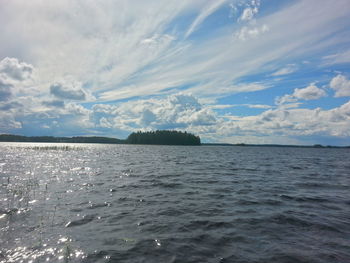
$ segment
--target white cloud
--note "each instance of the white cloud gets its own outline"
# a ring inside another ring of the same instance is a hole
[[[226,115],[220,116],[211,110],[213,107],[209,105],[202,105],[192,96],[178,94],[162,99],[156,99],[142,100],[119,104],[114,106],[108,105],[96,105],[91,114],[91,120],[95,116],[94,122],[97,126],[107,128],[113,130],[118,130],[122,129],[128,131],[147,129],[181,129],[190,131],[200,135],[205,140],[229,142],[236,143],[240,142],[251,143],[280,143],[309,144],[301,139],[290,139],[301,137],[305,138],[315,136],[335,136],[340,138],[344,138],[350,135],[348,128],[350,124],[350,101],[339,107],[329,110],[322,110],[319,108],[313,110],[297,108],[285,108],[281,107],[274,109],[269,109],[256,116],[242,116]]]
[[[208,107],[212,109],[225,109],[234,107],[236,105],[225,104],[227,105],[223,104],[219,104],[221,105],[209,105]]]
[[[309,100],[314,100],[318,99],[327,95],[325,91],[319,88],[314,84],[310,84],[308,87],[301,89],[296,88],[294,91],[293,96],[298,99]]]
[[[252,1],[247,3],[246,6],[243,10],[241,15],[238,19],[238,22],[242,22],[244,24],[234,35],[236,38],[242,41],[246,41],[247,40],[256,38],[260,35],[268,31],[269,31],[269,27],[265,24],[260,25],[254,17],[259,11],[260,1]]]
[[[292,73],[296,68],[296,61],[310,61],[311,68],[315,55],[320,56],[329,50],[334,50],[334,54],[324,59],[325,63],[345,63],[349,61],[347,50],[339,51],[338,47],[350,43],[343,29],[349,27],[348,0],[326,1],[320,5],[318,0],[299,0],[258,15],[259,1],[244,1],[242,11],[232,23],[223,25],[222,20],[198,35],[194,33],[219,10],[224,11],[226,1],[201,0],[185,1],[170,0],[165,2],[155,0],[115,1],[43,1],[35,0],[28,2],[13,0],[0,8],[0,57],[14,56],[18,58],[6,58],[0,62],[0,109],[8,114],[2,120],[2,128],[8,122],[11,127],[45,127],[54,131],[53,127],[66,127],[65,134],[88,131],[99,132],[108,130],[128,131],[141,128],[189,128],[211,138],[218,138],[217,134],[234,135],[254,139],[254,129],[260,134],[288,134],[282,129],[290,126],[296,135],[307,133],[307,121],[292,119],[299,114],[313,114],[323,122],[315,129],[326,134],[345,134],[344,129],[347,119],[347,104],[332,111],[314,111],[300,108],[299,100],[317,99],[325,95],[325,91],[314,85],[293,92],[282,97],[279,103],[290,103],[273,109],[267,105],[243,104],[247,107],[269,109],[264,115],[243,117],[231,116],[219,116],[213,109],[232,107],[232,105],[214,105],[217,98],[242,92],[250,92],[270,88],[269,81],[249,83],[249,76],[269,75],[280,76]],[[340,74],[329,84],[337,96],[348,96],[348,79]],[[91,111],[78,104],[94,100],[91,94],[97,95],[96,104]],[[100,105],[104,102],[131,98],[135,100],[115,105]],[[325,123],[325,119],[338,123],[332,131]],[[177,93],[182,90],[186,93],[191,92],[194,96],[180,95],[165,96]],[[154,99],[141,100],[145,94]],[[67,76],[72,76],[73,81],[66,81]],[[51,84],[54,79],[64,79],[58,82]],[[258,121],[263,123],[259,130]],[[213,105],[206,105],[203,101],[209,102]],[[286,65],[283,69],[277,65]]]
[[[292,109],[278,108],[268,110],[259,115],[255,116],[240,117],[234,116],[228,116],[230,121],[223,122],[221,127],[216,130],[218,137],[228,138],[223,141],[240,142],[245,138],[249,138],[249,141],[255,143],[276,143],[276,138],[281,137],[289,138],[293,137],[296,138],[300,137],[307,138],[311,138],[317,136],[324,136],[344,138],[348,137],[350,134],[348,127],[350,127],[350,101],[341,106],[330,110],[312,109],[306,109],[298,108]],[[299,144],[304,144],[303,139],[299,139],[299,142],[293,142]],[[286,141],[281,143],[286,143]]]
[[[251,39],[257,38],[260,35],[264,33],[269,31],[269,27],[265,24],[260,27],[252,26],[245,26],[240,29],[234,36],[240,40],[245,41]]]
[[[350,101],[339,107],[329,110],[322,110],[319,108],[313,110],[298,108],[279,107],[275,109],[269,109],[256,116],[248,116],[242,117],[231,115],[227,115],[220,116],[210,109],[217,108],[214,106],[200,104],[193,96],[181,94],[176,94],[163,99],[157,99],[141,100],[113,105],[96,105],[93,109],[91,117],[97,125],[103,127],[111,129],[123,129],[129,131],[144,129],[170,129],[174,128],[179,129],[184,129],[199,134],[203,139],[215,141],[262,143],[294,143],[303,144],[302,140],[289,140],[288,137],[329,136],[334,136],[343,138],[350,135],[348,128],[350,124]],[[302,94],[301,96],[310,98],[310,94]],[[266,105],[258,105],[258,108],[267,108]]]
[[[60,99],[77,100],[85,100],[86,98],[86,94],[84,90],[82,88],[82,83],[75,81],[62,81],[54,83],[50,86],[50,93],[56,97]]]
[[[6,111],[8,112],[12,110],[17,109],[23,106],[19,103],[15,101],[8,102],[6,101],[4,102],[0,102],[0,110],[2,111]]]
[[[21,1],[13,0],[0,9],[0,22],[2,33],[0,44],[0,54],[13,53],[18,50],[17,55],[34,65],[40,81],[37,86],[43,92],[52,80],[71,75],[78,81],[90,84],[88,90],[102,100],[115,100],[147,95],[156,95],[174,88],[194,87],[201,91],[194,95],[202,97],[215,95],[217,87],[236,94],[237,80],[250,74],[269,72],[267,65],[282,64],[287,57],[308,59],[305,55],[329,49],[344,41],[339,30],[347,25],[347,1],[339,0],[336,4],[326,2],[314,9],[318,2],[313,0],[294,2],[264,16],[247,21],[233,25],[226,25],[218,28],[215,33],[211,30],[202,35],[199,41],[194,37],[186,39],[211,15],[225,6],[226,1],[209,1],[205,0],[183,1],[170,0],[165,3],[157,1],[132,1],[92,2],[88,1],[74,2],[64,0],[57,2],[32,1],[26,4]],[[259,6],[257,1],[253,2],[244,2],[245,7],[254,10]],[[236,33],[237,38],[245,41],[233,41],[232,30]],[[16,48],[9,47],[8,43],[16,43]],[[329,41],[322,41],[328,36],[333,36]],[[310,13],[314,14],[311,22],[309,18]],[[115,16],[115,10],[119,10],[119,15]]]
[[[16,121],[12,114],[8,113],[0,112],[0,133],[3,133],[10,132],[15,129],[20,129],[22,126],[20,122]]]
[[[350,96],[350,80],[349,80],[344,76],[340,74],[339,74],[331,80],[330,85],[330,89],[331,87],[334,91],[335,89],[335,97],[341,97]]]
[[[255,23],[255,21],[254,16],[259,12],[260,2],[259,0],[255,1],[255,0],[252,1],[245,1],[237,2],[239,3],[235,6],[232,2],[231,5],[230,5],[234,12],[235,14],[243,6],[244,6],[243,10],[241,13],[240,17],[238,18],[238,22],[244,22]]]
[[[182,94],[175,94],[162,99],[139,100],[120,104],[115,106],[99,104],[94,106],[91,118],[97,125],[103,118],[103,125],[120,129],[124,129],[130,131],[137,129],[169,129],[174,128],[181,129],[199,125],[200,126],[212,125],[216,123],[217,117],[215,113],[208,107],[203,108],[196,98],[190,95]],[[107,122],[111,125],[106,125]]]
[[[58,136],[77,134],[108,134],[122,138],[132,131],[154,129],[173,129],[186,130],[200,135],[203,140],[254,143],[306,143],[301,140],[292,140],[291,137],[332,136],[343,138],[350,135],[348,129],[350,122],[350,101],[339,107],[329,110],[280,107],[274,109],[267,105],[253,104],[244,104],[244,106],[268,110],[256,116],[247,116],[243,117],[225,114],[221,116],[212,110],[221,106],[201,104],[196,97],[180,93],[163,98],[155,98],[123,102],[115,105],[99,104],[94,105],[91,111],[76,103],[69,102],[60,107],[60,101],[41,101],[47,108],[37,108],[39,101],[26,102],[26,111],[18,112],[19,105],[14,105],[17,110],[13,111],[11,105],[4,104],[0,106],[9,107],[9,111],[0,113],[0,132],[9,132],[32,127],[33,132],[43,132],[41,127],[45,127],[45,131]],[[293,94],[302,98],[315,98],[315,93],[310,91],[311,85],[304,89],[299,89]],[[223,105],[227,107],[237,105]]]
[[[298,88],[294,89],[294,90],[293,94],[287,94],[281,97],[277,97],[276,100],[276,104],[280,105],[291,102],[295,102],[299,100],[314,100],[327,96],[327,94],[324,90],[317,87],[316,84],[313,83],[311,84],[305,88],[300,89]]]
[[[11,84],[7,83],[3,80],[0,77],[0,101],[7,101],[12,95],[11,89],[13,86]]]
[[[259,104],[232,104],[230,105],[210,105],[209,107],[213,109],[222,109],[236,107],[246,107],[256,109],[269,109],[273,107],[269,105]]]
[[[0,61],[0,71],[1,77],[6,79],[7,80],[23,81],[31,77],[33,70],[33,66],[29,64],[23,62],[19,62],[18,60],[19,59],[7,57]]]
[[[289,64],[291,65],[287,65],[287,66],[280,69],[271,74],[271,76],[280,76],[290,74],[296,71],[299,68],[294,64]]]
[[[42,134],[42,127],[53,134],[61,133],[66,134],[70,132],[82,132],[92,125],[89,122],[89,111],[80,105],[72,103],[65,104],[63,100],[52,100],[49,96],[48,87],[41,89],[37,87],[33,76],[34,68],[33,66],[13,58],[7,58],[1,62],[0,77],[0,132],[7,132],[18,133],[22,131],[30,131],[31,134]],[[53,85],[51,90],[54,95],[59,98],[79,99],[85,97],[81,92],[81,84],[77,82],[66,82],[63,88],[63,84],[55,89]]]
[[[323,57],[324,62],[324,66],[326,66],[336,64],[350,63],[350,49],[344,51],[329,55]]]
[[[42,103],[44,106],[58,108],[64,108],[65,106],[64,101],[58,100],[53,100],[51,101],[43,101]]]
[[[0,101],[7,101],[12,98],[13,98],[17,95],[22,96],[26,94],[30,93],[28,86],[32,84],[33,78],[32,80],[33,73],[32,75],[34,69],[32,65],[22,62],[18,61],[18,59],[7,57],[0,61]]]
[[[251,8],[253,7],[247,7],[249,8],[245,8],[239,20],[242,21],[248,21],[252,20],[255,14],[258,13],[258,9],[257,7]]]
[[[287,94],[281,97],[277,97],[275,100],[275,103],[278,105],[283,105],[283,104],[297,101],[297,100],[294,96],[290,94]]]
[[[150,38],[143,39],[141,42],[143,44],[148,45],[154,48],[158,48],[163,46],[164,44],[167,45],[172,41],[175,40],[174,36],[168,34],[160,35],[158,34],[156,34]]]
[[[192,34],[204,20],[214,12],[228,0],[216,0],[211,2],[205,6],[204,7],[199,14],[192,23],[185,34],[185,38],[186,38]]]
[[[264,109],[270,109],[271,107],[270,105],[256,104],[247,104],[245,105],[249,107],[249,108]]]

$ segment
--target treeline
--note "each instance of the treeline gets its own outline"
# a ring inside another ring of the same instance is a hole
[[[117,138],[101,137],[94,136],[90,137],[85,137],[81,136],[77,137],[64,137],[42,136],[34,136],[30,137],[18,135],[6,134],[0,134],[0,142],[40,142],[63,143],[95,143],[118,144],[145,144],[168,145],[201,145],[200,138],[190,133],[177,131],[156,130],[158,131],[144,132],[138,132],[130,134],[126,140],[116,139]]]
[[[130,134],[126,140],[127,143],[132,144],[144,144],[167,145],[201,145],[200,137],[194,135],[190,133],[177,131],[158,130],[154,131],[142,132],[141,131],[134,133]]]
[[[42,142],[63,143],[98,143],[119,144],[124,143],[124,140],[117,139],[113,138],[103,137],[91,136],[93,137],[85,137],[81,136],[75,137],[64,137],[42,136],[34,136],[30,137],[17,135],[5,134],[1,134],[0,137],[0,141],[5,142]]]

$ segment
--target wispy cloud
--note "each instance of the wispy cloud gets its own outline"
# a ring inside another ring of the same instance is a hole
[[[281,76],[290,74],[296,71],[297,71],[298,67],[294,64],[289,64],[291,65],[287,65],[287,66],[280,69],[271,74],[271,76]]]
[[[329,55],[323,57],[324,63],[323,61],[323,66],[327,66],[337,64],[341,64],[350,63],[350,50],[346,50],[341,52]]]
[[[70,75],[83,83],[90,83],[89,88],[101,100],[117,100],[137,96],[157,94],[171,88],[202,86],[205,95],[215,94],[218,87],[229,92],[241,91],[236,84],[239,78],[270,69],[264,65],[275,65],[277,73],[286,57],[297,58],[308,53],[311,47],[316,52],[335,44],[336,38],[330,44],[320,40],[329,35],[337,36],[337,23],[344,23],[342,19],[346,14],[346,1],[340,1],[335,5],[325,3],[314,10],[315,1],[299,1],[265,17],[254,18],[254,24],[223,25],[213,39],[210,35],[201,38],[201,42],[197,43],[195,38],[186,40],[207,18],[221,8],[225,8],[226,1],[195,1],[191,3],[174,1],[161,4],[155,1],[131,3],[118,1],[113,2],[95,3],[86,2],[72,3],[66,1],[44,4],[38,1],[24,6],[17,1],[12,1],[4,10],[8,13],[16,13],[16,19],[8,19],[6,26],[16,33],[8,35],[9,41],[22,39],[21,43],[27,43],[22,48],[31,63],[35,64],[41,82],[38,86],[46,90],[54,78]],[[188,27],[183,31],[177,29],[178,19],[199,10]],[[247,22],[249,12],[243,10],[241,16]],[[232,38],[232,34],[245,41],[240,42]],[[117,17],[112,13],[116,9],[121,11]],[[49,39],[44,47],[38,44]],[[313,20],[309,21],[309,14],[313,12]],[[19,25],[26,24],[25,32]],[[290,68],[278,73],[291,72]],[[79,15],[75,15],[77,10],[83,10]],[[294,29],[285,34],[287,28]],[[253,14],[257,7],[251,7]]]
[[[214,12],[225,3],[228,1],[226,0],[216,0],[212,1],[205,6],[204,7],[199,14],[192,23],[188,29],[185,34],[185,38],[189,37],[200,25],[206,18]]]

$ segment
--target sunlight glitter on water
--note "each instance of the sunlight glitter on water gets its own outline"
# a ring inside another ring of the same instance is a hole
[[[171,147],[107,145],[85,146],[67,151],[72,146],[65,148],[35,145],[22,147],[18,146],[0,147],[0,161],[2,169],[0,175],[0,262],[99,262],[269,262],[311,262],[324,263],[335,262],[344,263],[349,257],[350,214],[348,209],[350,197],[349,185],[350,151],[331,149],[266,149],[245,147]]]
[[[87,256],[82,250],[73,248],[72,242],[62,238],[57,244],[60,244],[60,247],[50,247],[46,244],[42,244],[31,248],[25,247],[20,246],[12,250],[8,250],[4,253],[7,259],[7,260],[3,261],[0,257],[0,263],[11,262],[40,262],[44,261],[55,262],[57,259],[65,262],[69,262],[74,259],[79,260],[83,259]]]

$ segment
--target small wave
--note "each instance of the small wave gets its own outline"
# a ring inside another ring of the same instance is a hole
[[[283,194],[279,196],[285,200],[293,200],[299,202],[309,202],[322,203],[329,202],[330,200],[325,198],[319,197],[299,197],[286,195]]]
[[[303,188],[322,188],[327,187],[328,189],[328,185],[322,183],[310,182],[311,183],[306,182],[304,183],[299,183],[295,185],[302,187]]]
[[[70,221],[64,226],[67,227],[71,227],[83,225],[88,223],[94,220],[95,216],[96,215],[87,215],[85,216],[81,219],[76,220],[72,221]]]
[[[248,200],[244,199],[241,199],[237,201],[236,204],[240,206],[241,205],[245,206],[250,205],[258,205],[259,203],[259,201]]]
[[[300,255],[292,254],[289,252],[284,253],[279,253],[281,254],[271,256],[265,259],[267,261],[262,261],[265,262],[270,262],[289,263],[306,263],[315,262],[312,257],[304,255]]]
[[[290,168],[294,170],[303,170],[304,168],[300,166],[288,166],[288,168]]]
[[[298,227],[300,227],[321,231],[343,232],[335,226],[331,226],[326,223],[320,223],[313,220],[312,222],[310,219],[302,219],[298,217],[289,215],[285,215],[281,214],[282,215],[277,215],[266,219],[267,221],[272,222],[278,224],[288,225],[292,225]]]
[[[167,182],[158,182],[156,183],[152,183],[153,186],[158,186],[164,188],[169,188],[173,189],[174,188],[178,188],[182,186],[183,185],[179,183]]]
[[[184,226],[183,226],[182,230],[192,231],[196,229],[201,228],[207,230],[222,228],[230,228],[233,226],[232,222],[220,221],[199,220],[194,220]]]
[[[111,203],[109,202],[103,202],[105,203],[91,204],[89,205],[88,209],[95,209],[103,207],[110,207],[111,205]]]

